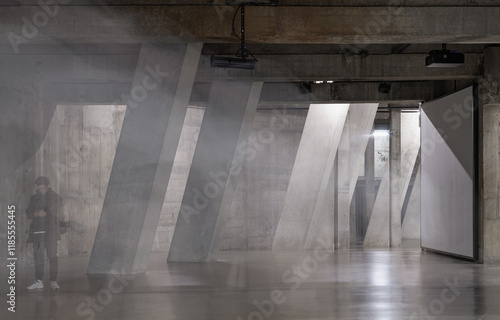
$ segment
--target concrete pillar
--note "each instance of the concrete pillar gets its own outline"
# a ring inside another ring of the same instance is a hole
[[[370,134],[368,141],[367,147],[365,153],[365,176],[366,182],[365,193],[365,214],[363,220],[364,231],[365,233],[369,222],[373,209],[376,197],[375,176],[375,153],[374,138],[372,134]],[[373,132],[373,125],[370,131]]]
[[[360,170],[368,143],[371,136],[371,133],[378,107],[378,104],[351,104],[349,111],[349,125],[350,129],[349,133],[349,167],[344,169],[349,169],[349,188],[348,205],[353,202],[353,197],[358,179]],[[338,242],[339,248],[342,248],[342,242]],[[373,186],[373,194],[375,191],[373,178],[372,177]],[[351,215],[356,213],[351,208]],[[374,154],[372,154],[370,158],[374,159]],[[348,225],[343,228],[347,230]],[[356,208],[353,204],[351,207]]]
[[[402,238],[405,239],[415,240],[420,239],[420,180],[420,172],[419,167],[413,186],[406,210],[403,220],[402,227]]]
[[[346,120],[340,141],[337,154],[337,187],[335,213],[335,231],[334,235],[335,243],[335,248],[348,248],[350,244],[350,191],[351,169],[350,136],[350,125],[353,121],[349,111]]]
[[[236,180],[229,177],[226,184],[222,198],[218,217],[210,247],[210,256],[215,259],[220,247],[220,240],[228,218],[231,213],[231,206],[237,183]],[[238,147],[242,148],[249,142],[254,143],[248,138],[252,130],[253,122],[263,85],[262,81],[257,83],[253,83],[249,96],[240,132],[237,143]],[[233,170],[238,170],[246,160],[248,154],[238,149],[234,154],[232,163],[234,163]],[[262,129],[257,134],[260,143],[266,143],[272,139],[275,133],[267,129]],[[238,174],[240,172],[234,172]]]
[[[359,234],[358,230],[362,225],[362,217],[357,215],[358,195],[358,191],[357,193],[356,189],[353,195],[353,198],[351,199],[349,211],[350,219],[350,246],[354,245],[352,244],[357,244],[358,234]],[[359,209],[362,209],[362,205],[361,208]]]
[[[391,135],[390,136],[390,159],[389,163],[390,169],[390,217],[389,221],[390,227],[390,247],[399,247],[401,244],[401,205],[402,207],[401,190],[402,183],[401,174],[401,110],[392,110],[390,120]]]
[[[416,112],[401,113],[401,191],[401,201],[402,203],[406,195],[411,178],[415,167],[420,147],[420,114]]]
[[[482,174],[480,174],[479,197],[479,246],[479,261],[486,263],[500,263],[500,212],[499,208],[500,172],[499,168],[500,164],[500,129],[499,125],[500,121],[500,103],[495,104],[486,104],[481,108],[483,113],[481,138],[482,136],[482,147],[479,154],[482,156]]]
[[[484,78],[479,81],[479,110],[478,133],[479,137],[478,154],[478,235],[478,258],[480,262],[487,263],[500,263],[500,210],[499,206],[500,198],[499,184],[500,179],[499,170],[500,162],[499,149],[500,141],[500,90],[499,86],[500,80],[500,48],[496,47],[485,48],[484,57]]]
[[[232,199],[233,187],[230,181],[232,176],[238,175],[250,149],[259,144],[259,141],[242,141],[247,138],[255,113],[262,86],[262,83],[240,82],[213,82],[190,171],[185,192],[170,249],[168,257],[168,262],[201,262],[214,261],[216,257],[221,230],[224,226],[225,221],[220,212],[226,213]],[[257,139],[269,139],[269,132],[262,132]]]
[[[400,206],[399,210],[401,216],[402,226],[404,222],[402,214],[405,201],[409,192],[410,192],[409,198],[413,195],[413,199],[415,202],[417,195],[419,199],[419,190],[415,190],[415,184],[411,189],[409,187],[414,171],[419,169],[420,161],[416,163],[420,147],[420,114],[417,112],[406,112],[401,114],[401,168],[399,196]],[[416,212],[416,222],[420,222],[420,211]],[[401,230],[401,237],[405,239],[405,234]],[[418,225],[418,230],[420,230],[420,225]],[[418,168],[414,168],[417,164]],[[415,210],[418,208],[413,208],[411,209]]]
[[[331,148],[325,168],[325,174],[322,179],[320,189],[314,207],[313,213],[307,234],[305,248],[311,250],[316,247],[316,240],[319,236],[326,241],[327,247],[333,249],[335,246],[336,233],[337,209],[338,198],[337,193],[338,188],[337,185],[338,167],[337,152],[338,148]],[[334,143],[340,143],[334,141]]]
[[[390,195],[389,162],[387,162],[384,172],[375,201],[363,244],[366,247],[389,247],[390,243],[389,227],[390,221],[389,222],[390,210]]]
[[[371,140],[373,145],[373,138],[371,133],[378,107],[378,104],[370,103],[364,104],[351,104],[349,109],[350,121],[350,133],[349,137],[350,151],[350,170],[349,176],[350,180],[349,187],[349,201],[351,201],[354,193],[362,163],[369,140]],[[374,155],[372,152],[371,158],[373,159]],[[372,162],[372,166],[374,166],[374,159]]]
[[[88,274],[127,273],[145,272],[169,178],[201,51],[202,44],[171,44],[167,45],[142,45],[132,85],[131,96],[129,100],[104,202],[100,220],[88,268]]]
[[[283,207],[273,243],[273,250],[303,250],[306,246],[307,237],[314,214],[314,210],[319,196],[323,197],[327,193],[333,167],[334,154],[337,150],[349,106],[345,104],[319,104],[310,106],[304,129],[299,146]],[[324,227],[331,228],[331,224]]]

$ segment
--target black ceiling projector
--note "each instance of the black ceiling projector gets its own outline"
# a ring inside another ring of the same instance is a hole
[[[426,67],[456,67],[464,63],[465,58],[463,54],[456,51],[451,51],[446,49],[446,44],[442,44],[443,48],[442,50],[434,50],[430,51],[426,58]]]

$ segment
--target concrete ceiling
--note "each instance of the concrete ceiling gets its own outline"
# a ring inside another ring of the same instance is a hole
[[[399,1],[388,1],[389,6],[361,6],[361,2],[351,5],[307,5],[312,2],[304,1],[305,5],[246,6],[246,37],[249,42],[265,44],[352,44],[356,45],[381,44],[449,43],[480,44],[500,43],[500,25],[497,21],[500,14],[500,6],[493,6],[484,1],[483,5],[465,6],[471,1],[461,1],[461,6],[452,6],[450,1],[443,1],[449,5],[429,7],[424,5],[427,1],[421,1],[419,7],[416,0],[412,6],[401,6]],[[22,35],[28,43],[56,43],[60,42],[81,43],[127,43],[167,41],[183,41],[212,43],[235,42],[235,37],[232,32],[232,23],[236,7],[224,5],[207,5],[210,1],[193,5],[146,5],[139,1],[132,5],[117,5],[113,6],[91,5],[92,1],[84,1],[85,5],[78,5],[74,2],[69,6],[54,6],[48,18],[40,6],[2,6],[0,12],[0,43],[12,43]],[[237,16],[236,22],[237,30],[239,20]]]
[[[103,5],[109,6],[122,5],[164,5],[176,6],[180,5],[201,6],[219,6],[228,5],[232,6],[241,4],[252,5],[292,6],[351,6],[372,7],[403,6],[426,7],[461,6],[465,7],[494,6],[498,5],[498,0],[369,0],[371,1],[363,0],[65,0],[61,0],[57,3],[62,6],[80,6],[84,5],[88,6]],[[0,4],[0,6],[35,6],[39,4],[39,0],[3,0]]]
[[[296,100],[306,102],[333,99],[348,101],[363,91],[359,101],[410,101],[427,100],[463,85],[467,85],[482,75],[484,48],[500,42],[500,5],[497,0],[317,0],[260,0],[254,1],[234,0],[58,0],[58,6],[41,7],[38,0],[3,0],[0,6],[0,82],[10,82],[12,75],[21,80],[43,79],[51,82],[85,87],[92,83],[112,82],[121,86],[130,83],[141,44],[147,42],[204,42],[196,88],[202,88],[204,83],[220,79],[256,80],[276,83],[267,87],[269,94],[268,101],[284,101],[288,95]],[[234,29],[238,35],[240,18],[235,6],[242,3],[252,3],[246,6],[246,45],[259,61],[255,71],[242,70],[214,69],[209,66],[210,55],[234,55],[240,48],[239,41],[232,31],[234,17]],[[424,61],[428,51],[440,49],[442,43],[448,43],[448,48],[466,53],[466,64],[457,68],[425,68]],[[383,96],[376,90],[381,81],[393,81],[393,91],[390,96]],[[310,92],[301,93],[300,82],[335,81],[335,84],[313,85]]]

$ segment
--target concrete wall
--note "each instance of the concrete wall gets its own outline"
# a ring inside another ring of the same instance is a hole
[[[34,190],[33,178],[42,174],[49,176],[53,188],[63,196],[66,219],[74,221],[84,229],[70,230],[59,243],[61,256],[89,253],[92,247],[124,114],[124,106],[71,105],[58,107],[42,145],[35,155],[14,173],[13,177],[23,179],[23,189],[17,191],[18,216],[24,229],[20,243],[24,245],[22,250],[27,257],[31,258],[31,247],[25,244],[24,234],[27,230],[29,221],[25,221],[24,213],[29,197]],[[255,142],[239,175],[235,177],[236,190],[231,207],[231,214],[227,221],[221,240],[221,250],[270,250],[279,219],[308,110],[290,110],[279,111],[257,110],[250,139]],[[152,251],[168,253],[182,199],[205,108],[189,107],[186,116],[171,176],[165,197]],[[375,137],[375,166],[383,167],[388,159],[388,137]]]
[[[383,177],[387,162],[389,161],[389,135],[378,135],[376,134],[374,138],[375,158],[375,178],[381,179]]]
[[[273,111],[259,110],[256,114],[253,124],[253,130],[249,141],[255,141],[248,149],[247,161],[243,164],[241,173],[234,178],[236,189],[231,207],[231,214],[228,219],[222,236],[220,250],[257,250],[261,249],[270,250],[279,218],[307,113],[307,110],[293,110]],[[157,252],[168,253],[179,211],[204,113],[204,108],[189,107],[186,116],[172,172],[164,202],[156,235],[152,250]]]
[[[65,106],[59,105],[56,109],[40,148],[36,152],[32,157],[22,164],[3,181],[2,185],[10,189],[9,203],[16,204],[18,233],[17,245],[19,264],[33,264],[31,245],[26,243],[30,221],[25,217],[25,211],[30,197],[35,191],[34,178],[43,175],[49,177],[52,189],[59,193],[63,199],[62,208],[66,221],[72,221],[71,228],[63,235],[59,245],[59,256],[75,255],[91,252],[110,173],[125,111],[125,106],[119,105],[73,105]]]
[[[51,178],[51,185],[63,198],[65,216],[67,221],[74,221],[80,228],[71,229],[64,235],[60,244],[60,254],[76,255],[82,253],[90,253],[94,240],[118,140],[125,112],[125,106],[79,105],[57,106],[56,112],[41,147],[35,156],[37,175],[45,175]]]
[[[220,249],[251,250],[270,250],[279,220],[293,166],[306,118],[307,110],[285,110],[281,111],[257,111],[254,121],[254,128],[251,136],[258,141],[262,141],[255,150],[254,157],[249,157],[249,161],[245,163],[240,174],[236,178],[237,187],[233,200],[231,211],[232,215],[228,218],[225,230],[223,234]],[[267,129],[271,129],[272,135],[266,136]]]
[[[385,166],[388,161],[389,157],[389,136],[375,134],[373,138],[374,138],[374,174],[379,181],[382,177],[384,172]],[[359,173],[359,177],[364,177],[366,173],[365,170],[366,163],[365,162],[365,158],[363,158]]]
[[[29,223],[24,217],[24,211],[30,196],[34,191],[33,178],[43,174],[50,178],[52,187],[64,198],[64,212],[67,220],[75,221],[82,229],[70,231],[62,237],[59,250],[60,256],[90,253],[92,248],[124,115],[125,106],[91,106],[74,105],[70,106],[58,106],[41,147],[32,159],[25,163],[14,175],[24,181],[23,191],[19,190],[16,202],[18,206],[18,222],[24,229],[19,243],[23,244],[27,262],[31,261],[31,247],[24,242]],[[241,173],[236,177],[237,189],[221,243],[221,249],[251,250],[256,249],[270,249],[278,221],[305,120],[307,111],[258,111],[254,121],[253,137],[259,142],[259,134],[266,140],[255,148],[255,157],[243,165]],[[182,199],[205,108],[189,107],[186,116],[162,210],[152,251],[168,253]],[[263,136],[271,126],[272,117],[279,120],[272,124],[284,128],[273,132],[273,136]]]

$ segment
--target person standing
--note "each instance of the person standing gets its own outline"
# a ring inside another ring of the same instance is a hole
[[[26,210],[27,217],[32,220],[29,229],[28,243],[32,243],[35,263],[35,275],[36,279],[34,283],[26,288],[29,290],[40,289],[44,288],[43,281],[44,273],[45,251],[47,254],[50,265],[50,284],[52,289],[58,289],[60,288],[57,282],[58,268],[57,245],[57,241],[61,239],[60,234],[60,223],[65,219],[60,209],[61,203],[61,197],[54,191],[50,187],[48,177],[40,176],[35,181],[36,189],[36,193],[30,197],[28,208]]]

